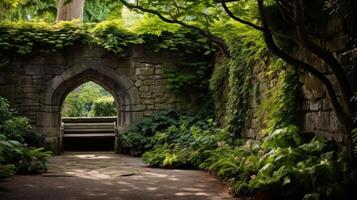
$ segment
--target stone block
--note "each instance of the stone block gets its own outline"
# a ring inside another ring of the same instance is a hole
[[[146,92],[148,93],[141,93],[138,95],[142,98],[151,98],[152,96],[150,92]]]
[[[158,110],[165,110],[169,108],[170,107],[166,104],[155,104],[155,109]]]
[[[115,68],[117,67],[119,62],[118,60],[118,56],[117,56],[113,54],[108,54],[102,59],[102,63],[104,64],[112,67]]]
[[[330,128],[330,112],[319,112],[317,118],[318,116],[317,123],[317,128],[320,130],[329,130]]]
[[[32,85],[32,77],[30,76],[22,76],[20,77],[19,78],[19,82],[18,83],[23,86],[24,85]]]
[[[156,68],[155,71],[155,75],[159,75],[163,74],[163,69],[159,68]]]
[[[337,118],[334,112],[330,112],[329,116],[330,118],[330,130],[336,132],[338,131],[338,127],[339,123]]]
[[[158,79],[156,80],[155,81],[155,85],[166,85],[167,84],[166,80],[162,79]]]
[[[154,69],[152,68],[137,68],[135,74],[138,75],[142,75],[146,76],[150,75],[154,75]]]
[[[164,93],[162,92],[155,92],[157,93],[153,93],[152,96],[154,98],[160,98],[164,97]]]
[[[117,68],[119,69],[115,69],[121,74],[125,74],[127,76],[131,76],[135,75],[135,69],[131,68]]]
[[[55,127],[59,126],[59,115],[60,114],[56,113],[38,112],[36,117],[37,119],[36,125],[42,127]]]
[[[40,65],[45,64],[46,60],[47,59],[41,56],[36,56],[26,61],[28,62],[25,63],[32,64],[38,64]]]
[[[133,112],[131,113],[132,119],[131,123],[135,124],[139,122],[143,119],[144,115],[144,112],[140,111],[141,112]]]
[[[42,65],[25,65],[24,68],[25,74],[28,75],[41,75],[43,71],[42,69]]]
[[[255,137],[257,134],[255,130],[254,129],[250,129],[247,131],[246,132],[245,136],[248,138],[255,138]]]
[[[148,92],[149,90],[149,86],[143,86],[139,87],[139,92]]]
[[[155,106],[153,105],[148,105],[146,106],[147,110],[154,110],[155,108]]]
[[[155,69],[162,69],[163,67],[164,66],[160,64],[156,64],[158,65],[155,65]]]
[[[146,117],[150,116],[153,112],[148,110],[147,110],[145,111],[144,111],[143,115]]]
[[[333,110],[332,109],[330,103],[328,99],[329,98],[323,98],[322,101],[322,110],[327,111]]]
[[[144,80],[143,82],[142,80],[142,85],[146,86],[150,85],[154,85],[155,83],[155,81],[153,80]]]
[[[136,87],[140,87],[143,86],[143,81],[141,80],[137,80],[136,82],[135,80],[135,85]]]
[[[317,111],[322,110],[322,104],[320,100],[315,100],[317,101],[310,101],[310,111]]]
[[[60,107],[58,106],[43,105],[41,105],[40,110],[42,112],[58,112],[60,111]]]
[[[59,75],[65,71],[65,66],[63,65],[47,65],[43,67],[43,73],[46,75]]]
[[[154,101],[156,103],[162,103],[166,102],[166,98],[155,98]]]
[[[142,99],[143,104],[154,104],[154,99],[153,99],[147,98],[149,99]]]
[[[318,113],[314,113],[311,112],[307,113],[306,113],[304,117],[304,132],[313,132],[315,130],[316,124],[316,119],[317,115],[316,114]]]
[[[256,119],[252,119],[251,122],[251,128],[255,129],[259,128],[259,123],[258,119],[254,118]]]
[[[155,93],[160,92],[160,93],[165,92],[167,91],[165,90],[167,90],[165,86],[150,86],[150,91]]]

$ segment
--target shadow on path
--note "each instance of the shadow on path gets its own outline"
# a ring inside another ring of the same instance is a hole
[[[187,200],[228,200],[232,199],[225,190],[225,188],[219,180],[205,172],[196,170],[170,170],[151,168],[142,163],[140,159],[112,153],[97,153],[84,152],[77,153],[73,152],[51,158],[49,165],[49,172],[41,175],[31,176],[16,176],[8,182],[0,182],[0,200],[75,200],[79,199],[112,200],[116,199],[121,200],[151,200],[170,199],[174,200],[178,199]]]

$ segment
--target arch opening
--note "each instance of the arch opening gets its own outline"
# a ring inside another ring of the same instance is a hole
[[[63,151],[113,151],[115,148],[115,132],[114,128],[116,127],[118,112],[118,98],[114,98],[113,94],[104,88],[99,84],[92,81],[88,81],[78,86],[68,93],[63,100],[61,106],[61,116],[63,139]],[[66,137],[70,135],[71,133],[73,137]],[[114,135],[108,136],[111,132]]]
[[[95,61],[82,61],[72,66],[63,73],[55,77],[48,82],[48,86],[43,96],[43,111],[39,117],[41,122],[39,125],[46,134],[47,137],[54,138],[57,142],[56,152],[59,153],[63,151],[62,136],[62,132],[61,128],[62,124],[61,115],[61,109],[66,97],[79,86],[88,82],[92,82],[104,88],[114,99],[116,103],[116,109],[117,113],[116,118],[116,129],[118,133],[126,130],[134,123],[142,119],[144,109],[140,103],[140,101],[137,89],[131,80],[125,76],[120,74],[111,67]]]

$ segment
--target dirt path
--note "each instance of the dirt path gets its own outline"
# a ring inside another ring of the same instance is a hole
[[[41,175],[31,176],[16,176],[8,182],[0,182],[0,200],[83,200],[87,199],[104,200],[151,200],[170,199],[174,200],[178,199],[187,200],[195,199],[202,200],[226,200],[233,199],[228,195],[220,181],[204,172],[195,170],[170,170],[150,168],[143,164],[140,159],[111,153],[67,153],[63,155],[51,158],[49,166],[49,172]]]

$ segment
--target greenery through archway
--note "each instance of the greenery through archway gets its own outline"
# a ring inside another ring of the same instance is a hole
[[[107,91],[99,85],[93,82],[89,81],[89,82],[83,84],[79,86],[69,93],[66,97],[63,103],[62,107],[61,116],[64,117],[90,117],[113,116],[117,116],[117,106],[114,97]]]

